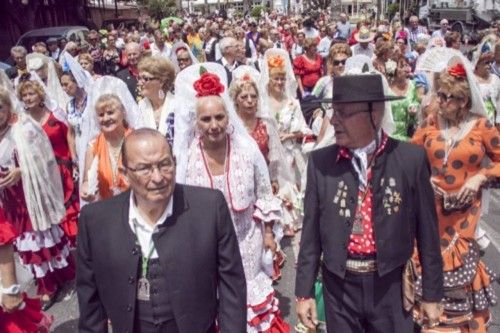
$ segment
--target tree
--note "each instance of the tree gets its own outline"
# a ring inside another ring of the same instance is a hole
[[[160,20],[163,18],[176,15],[178,9],[181,10],[181,0],[144,0],[140,1],[145,5],[150,16],[156,20]]]
[[[306,9],[309,10],[324,10],[328,8],[331,5],[332,1],[330,0],[307,0],[305,1],[304,1]]]

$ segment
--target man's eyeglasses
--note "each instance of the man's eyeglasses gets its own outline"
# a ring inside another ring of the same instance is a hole
[[[155,77],[142,76],[138,76],[138,81],[150,82],[151,81],[159,79]]]
[[[156,164],[142,165],[136,168],[132,168],[127,166],[123,166],[127,169],[133,172],[137,175],[141,177],[148,177],[152,175],[155,168],[157,168],[160,173],[160,174],[165,175],[170,173],[174,170],[175,164],[171,159],[169,159],[160,162]]]
[[[332,118],[335,117],[340,118],[338,119],[344,120],[348,119],[360,113],[369,112],[369,110],[368,109],[353,111],[355,112],[350,112],[340,111],[333,109]]]
[[[344,65],[346,64],[346,60],[348,59],[345,59],[341,60],[333,60],[333,65],[335,66]]]
[[[188,57],[186,58],[182,58],[178,57],[177,60],[179,62],[188,62],[192,59]]]
[[[493,64],[493,60],[487,60],[480,62],[485,65],[489,65]]]
[[[437,92],[437,94],[436,94],[438,98],[439,99],[446,103],[452,99],[461,99],[461,97],[456,96],[452,94],[446,94],[442,92]]]

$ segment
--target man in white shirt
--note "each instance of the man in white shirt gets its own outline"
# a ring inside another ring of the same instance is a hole
[[[165,57],[169,59],[171,54],[171,48],[165,41],[165,37],[162,31],[160,30],[155,30],[154,33],[154,42],[151,47],[153,57],[159,55]]]
[[[354,37],[357,43],[351,47],[352,52],[353,56],[358,55],[365,55],[369,57],[369,58],[373,58],[375,48],[372,42],[374,38],[375,34],[371,32],[364,26],[362,26],[359,31],[360,32],[355,33]]]
[[[333,38],[332,28],[335,29],[335,26],[326,26],[322,28],[320,28],[325,30],[325,35],[320,41],[317,48],[319,53],[323,59],[325,59],[329,56],[329,51]]]
[[[213,333],[217,322],[218,333],[246,332],[246,283],[238,243],[227,204],[222,193],[211,189],[175,184],[175,160],[165,137],[157,130],[142,128],[131,133],[122,145],[122,166],[120,170],[128,179],[130,190],[112,198],[85,206],[81,211],[78,236],[77,263],[77,289],[80,312],[78,332],[107,333],[109,319],[115,332],[196,333]]]
[[[440,29],[435,31],[432,33],[432,37],[439,37],[443,39],[444,40],[445,35],[448,31],[449,25],[449,23],[447,19],[442,19],[440,22]]]
[[[238,52],[238,48],[239,46],[236,39],[232,37],[225,37],[220,40],[219,44],[222,56],[219,60],[215,61],[218,63],[223,65],[226,71],[228,80],[228,86],[230,85],[232,78],[232,73],[237,67],[241,65],[236,59]]]

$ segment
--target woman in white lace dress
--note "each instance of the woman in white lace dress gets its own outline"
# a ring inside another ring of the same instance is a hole
[[[229,207],[239,244],[247,285],[247,333],[267,332],[288,333],[289,328],[279,315],[278,300],[275,296],[271,278],[273,253],[276,249],[275,234],[281,218],[281,201],[273,195],[266,163],[256,144],[245,129],[235,112],[228,95],[226,85],[220,82],[220,77],[225,82],[225,70],[221,65],[213,63],[193,65],[180,73],[176,80],[176,95],[186,103],[176,116],[174,150],[178,163],[176,179],[181,183],[217,189],[223,192]]]
[[[140,117],[141,126],[158,130],[168,138],[170,144],[172,144],[174,123],[174,95],[170,92],[175,76],[175,69],[170,61],[161,56],[154,56],[142,59],[138,66],[139,73],[138,80],[138,84],[140,92],[143,97],[139,103]]]
[[[295,98],[297,89],[297,84],[289,58],[284,50],[272,48],[265,53],[259,88],[262,99],[263,111],[268,114],[276,120],[280,139],[285,151],[286,160],[289,166],[294,172],[294,181],[297,186],[300,186],[301,176],[305,171],[306,157],[302,150],[303,142],[308,138],[312,138],[312,132],[306,123],[300,107],[299,101]],[[287,229],[286,235],[292,235],[297,230],[301,228],[301,220],[298,219],[292,229]]]

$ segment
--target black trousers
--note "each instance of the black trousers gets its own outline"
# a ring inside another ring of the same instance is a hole
[[[323,268],[323,280],[324,286],[323,291],[325,306],[327,329],[329,333],[350,333],[413,333],[416,329],[411,315],[403,309],[402,298],[402,273],[402,267],[380,278],[377,272],[369,273],[360,273],[346,272],[344,280]]]
[[[147,321],[142,321],[138,319],[135,323],[134,328],[134,333],[179,333],[179,330],[174,319],[163,323],[159,325],[156,325]],[[215,324],[210,328],[208,329],[206,333],[215,333]],[[197,332],[192,332],[195,333]]]
[[[180,333],[177,326],[175,320],[170,320],[161,324],[157,325],[147,321],[136,320],[134,331],[134,333]]]

